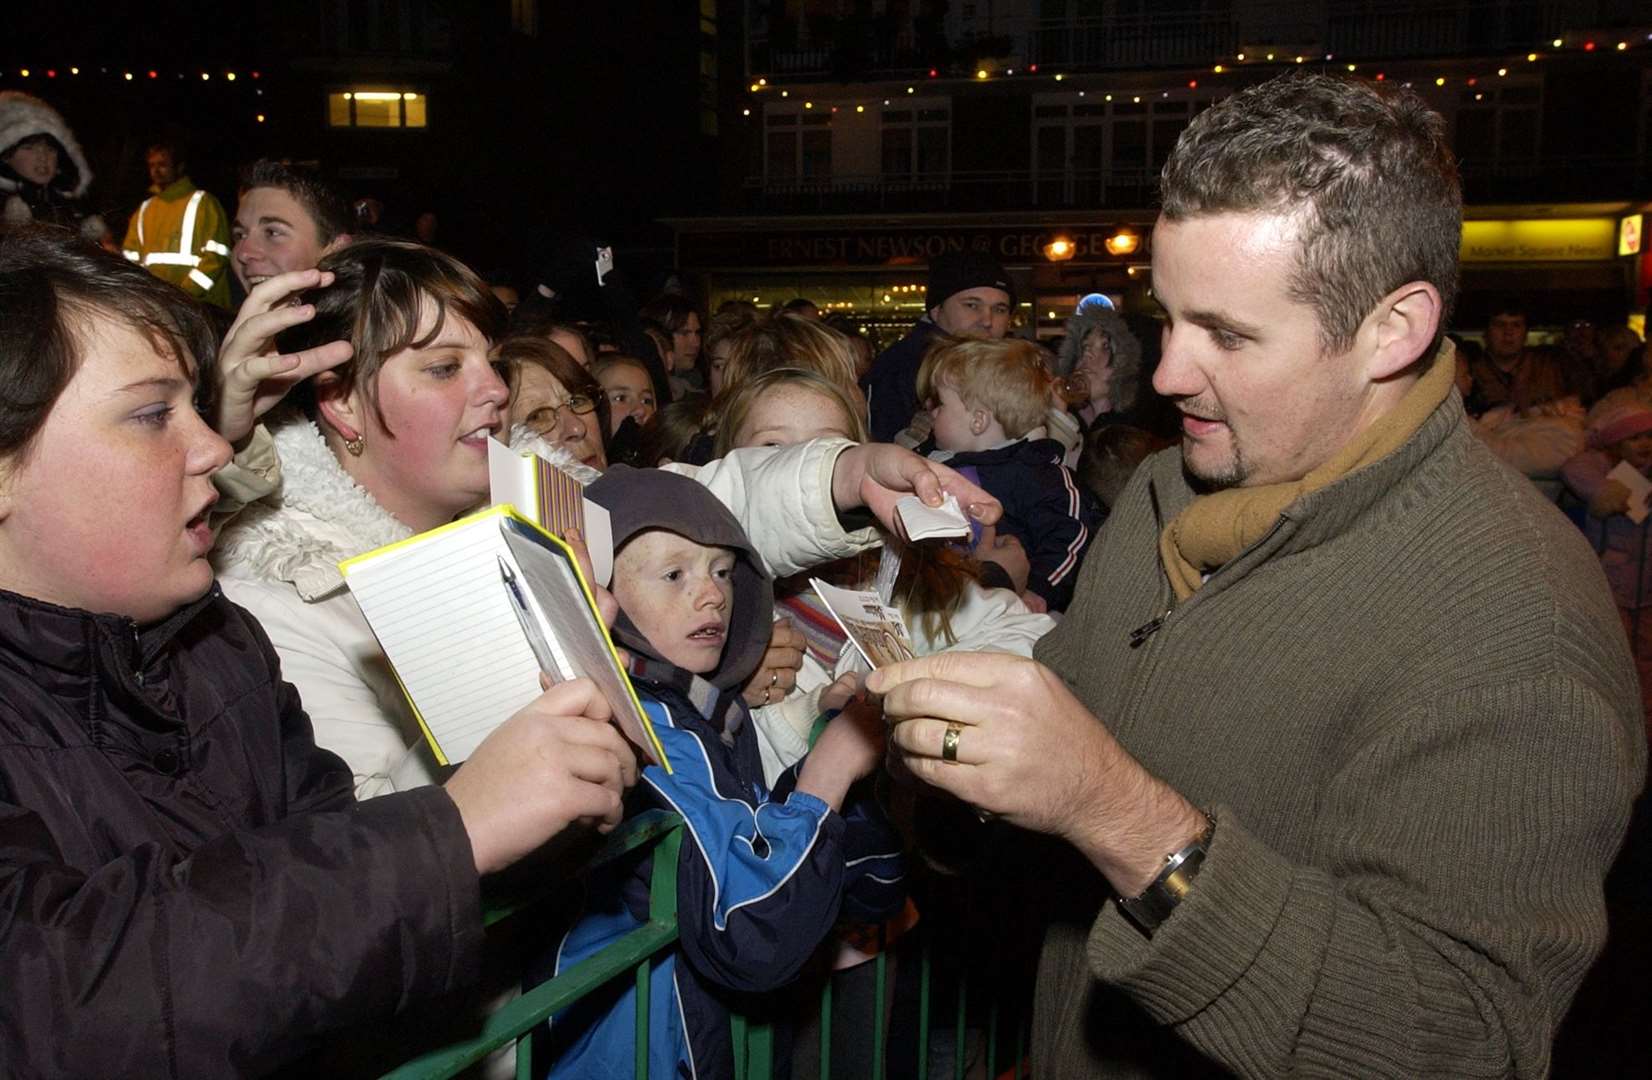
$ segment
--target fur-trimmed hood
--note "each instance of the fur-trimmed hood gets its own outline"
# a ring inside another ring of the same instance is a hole
[[[1141,345],[1117,312],[1106,308],[1094,307],[1073,315],[1065,323],[1065,336],[1057,357],[1057,374],[1064,377],[1072,373],[1079,361],[1084,343],[1092,331],[1099,330],[1106,334],[1111,347],[1112,359],[1112,374],[1111,399],[1115,411],[1126,411],[1134,406],[1141,364]]]
[[[81,147],[61,115],[46,102],[22,91],[0,91],[0,158],[27,138],[43,134],[52,138],[59,146],[59,174],[51,185],[52,189],[69,198],[78,198],[88,190],[93,175]],[[8,168],[0,165],[0,192],[18,192],[24,182]]]
[[[414,532],[387,511],[341,467],[313,420],[288,410],[268,424],[282,469],[281,487],[268,498],[245,509],[220,535],[212,560],[220,570],[232,566],[254,577],[291,583],[307,603],[322,600],[345,587],[338,563],[411,536]],[[512,431],[512,449],[533,451],[587,484],[598,475],[562,449],[549,444],[520,425]]]

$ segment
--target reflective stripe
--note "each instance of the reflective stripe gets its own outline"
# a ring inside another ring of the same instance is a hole
[[[191,269],[188,275],[189,279],[199,285],[203,290],[210,291],[214,284],[213,279],[197,269]]]
[[[204,251],[220,255],[226,257],[230,256],[230,249],[221,243],[214,240],[208,240],[203,243],[202,247]]]
[[[200,203],[206,194],[204,190],[197,190],[190,198],[184,217],[179,239],[179,253],[183,255],[194,255],[194,234],[197,214]]]
[[[140,206],[137,213],[137,225],[138,237],[141,249],[146,243],[144,233],[144,218],[149,206],[153,201],[153,197],[145,200]]]
[[[143,260],[144,265],[167,265],[198,266],[200,261],[199,257],[189,254],[158,252],[145,256]]]
[[[124,255],[128,260],[135,262],[141,262],[141,256],[140,252],[128,249],[122,251]]]

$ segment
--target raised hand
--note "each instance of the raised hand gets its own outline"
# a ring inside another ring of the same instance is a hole
[[[333,273],[311,269],[281,273],[253,287],[220,346],[217,365],[217,392],[207,421],[233,446],[241,446],[261,416],[281,400],[295,384],[316,373],[341,365],[353,355],[353,347],[348,341],[337,341],[293,354],[281,354],[274,342],[279,332],[314,318],[314,306],[292,302],[296,294],[306,289],[331,284]]]

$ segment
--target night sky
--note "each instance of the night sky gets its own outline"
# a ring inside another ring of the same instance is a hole
[[[27,89],[65,112],[98,175],[89,200],[117,224],[144,195],[143,147],[162,134],[187,141],[194,178],[232,208],[237,170],[261,154],[312,162],[353,195],[378,195],[403,224],[422,209],[436,209],[442,219],[440,242],[479,265],[529,268],[556,237],[597,234],[661,254],[670,237],[650,222],[664,215],[716,211],[717,143],[700,132],[696,3],[542,2],[538,37],[510,34],[509,3],[428,3],[451,30],[448,72],[397,77],[428,88],[432,123],[425,133],[334,133],[323,123],[326,90],[374,78],[372,57],[327,55],[322,13],[350,9],[349,3],[235,4],[169,1],[142,4],[77,3],[71,20],[57,4],[14,4],[0,51],[0,89]],[[732,88],[739,84],[737,41],[728,36],[723,82]]]

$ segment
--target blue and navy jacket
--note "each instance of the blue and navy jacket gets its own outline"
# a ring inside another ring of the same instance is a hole
[[[944,457],[944,463],[973,480],[1002,504],[1004,514],[997,525],[998,532],[1012,534],[1022,543],[1030,563],[1028,589],[1044,599],[1050,611],[1063,611],[1071,600],[1083,557],[1105,515],[1089,491],[1078,484],[1071,470],[1062,464],[1065,448],[1056,439],[1024,439],[990,450],[963,452]],[[932,440],[919,449],[936,457]]]
[[[736,690],[728,724],[714,725],[674,686],[634,680],[674,770],[669,775],[657,766],[647,766],[633,794],[633,811],[662,808],[679,813],[686,824],[677,867],[679,945],[655,959],[650,979],[648,1076],[718,1078],[735,1075],[728,1003],[739,995],[771,991],[792,981],[841,915],[871,922],[887,918],[905,903],[899,836],[869,796],[857,799],[853,791],[841,815],[794,787],[801,761],[780,778],[772,791],[765,787],[755,732]],[[549,1052],[549,1077],[606,1077],[629,1073],[635,1054],[635,980],[620,979],[551,1019],[549,1037],[538,1044]],[[587,879],[582,912],[539,977],[546,978],[583,960],[647,920],[652,851],[596,869]]]

